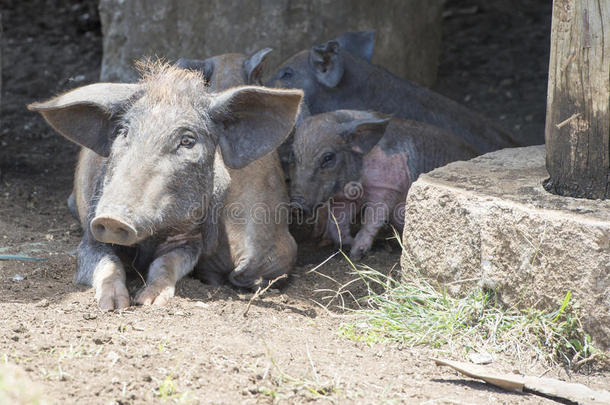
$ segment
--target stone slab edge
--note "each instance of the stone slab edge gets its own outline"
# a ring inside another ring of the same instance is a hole
[[[413,277],[415,273],[437,281],[453,295],[464,296],[477,285],[496,290],[504,304],[543,309],[550,311],[558,309],[567,292],[571,290],[574,301],[580,306],[579,312],[585,328],[601,347],[610,348],[610,201],[572,199],[548,194],[540,185],[548,175],[544,167],[544,146],[496,151],[467,162],[456,162],[422,176],[411,187],[407,201],[405,226],[403,236],[405,251],[401,261],[404,277]]]

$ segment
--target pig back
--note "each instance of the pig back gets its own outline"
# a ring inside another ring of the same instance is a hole
[[[468,160],[478,155],[474,148],[461,138],[436,126],[421,122],[397,118],[393,118],[378,146],[387,153],[402,153],[406,155],[411,182],[416,180],[420,174],[425,173],[454,161],[463,160]]]
[[[374,110],[402,118],[426,123],[439,127],[460,137],[470,144],[477,152],[484,153],[504,148],[519,146],[511,134],[496,123],[474,111],[440,94],[409,81],[395,76],[383,68],[360,58],[355,57],[346,52],[341,53],[345,59],[345,74],[342,82],[336,91],[319,91],[315,98],[310,100],[310,108],[313,114],[340,109]]]

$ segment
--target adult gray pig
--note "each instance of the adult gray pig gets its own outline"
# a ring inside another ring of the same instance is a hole
[[[228,88],[247,84],[260,85],[262,74],[264,61],[268,53],[273,50],[270,48],[265,48],[248,57],[244,55],[235,53],[231,54],[225,54],[209,58],[204,60],[181,58],[175,62],[175,66],[185,69],[199,71],[203,76],[208,86],[215,91],[228,89]],[[72,192],[67,201],[69,209],[73,216],[78,220],[78,216],[74,192]]]
[[[404,118],[429,123],[461,137],[474,147],[479,154],[503,148],[519,146],[510,134],[489,120],[453,101],[433,91],[420,87],[409,81],[396,77],[381,67],[372,64],[368,61],[355,55],[353,43],[347,53],[339,40],[332,40],[295,55],[286,61],[266,85],[281,88],[296,88],[303,89],[305,94],[305,103],[313,114],[343,109],[374,110]]]
[[[267,272],[271,274],[278,274],[281,269],[291,269],[296,261],[297,245],[289,231],[288,222],[290,213],[288,196],[283,173],[277,153],[273,151],[242,169],[227,169],[231,180],[225,199],[225,204],[220,216],[220,225],[226,240],[212,256],[203,256],[196,269],[196,276],[212,283],[217,283],[229,272],[231,282],[241,287],[243,278],[249,284],[252,277],[262,268],[267,268],[271,265],[278,270]],[[218,91],[245,84],[260,84],[265,58],[272,49],[266,47],[250,56],[236,53],[224,54],[201,60],[181,58],[176,62],[176,66],[201,72],[211,90]],[[267,220],[260,220],[259,215],[268,215]],[[257,209],[241,209],[244,207],[260,207]]]
[[[456,160],[465,160],[476,156],[476,152],[463,140],[437,127],[419,122],[389,117],[378,113],[354,110],[338,110],[309,117],[296,127],[293,146],[294,159],[291,168],[291,197],[293,204],[309,212],[328,202],[329,213],[325,235],[336,243],[351,246],[350,256],[354,259],[360,259],[370,248],[377,233],[385,223],[390,222],[401,230],[404,222],[404,204],[409,187],[421,174]],[[362,210],[362,225],[354,239],[351,234],[350,226]]]
[[[217,220],[231,182],[228,170],[242,168],[269,153],[282,142],[292,129],[302,97],[301,91],[275,90],[249,86],[239,87],[216,93],[210,91],[200,73],[159,64],[149,64],[140,83],[134,84],[99,83],[81,87],[42,103],[31,104],[28,109],[40,112],[54,129],[67,138],[85,147],[81,153],[75,180],[75,202],[84,233],[78,251],[76,282],[93,286],[100,308],[109,310],[127,307],[130,303],[124,266],[119,256],[128,251],[130,258],[137,257],[137,265],[148,265],[147,283],[134,299],[138,303],[164,304],[174,293],[175,283],[194,268],[202,256],[213,256],[232,235],[223,235]],[[275,277],[278,269],[271,266],[247,272],[250,279]]]

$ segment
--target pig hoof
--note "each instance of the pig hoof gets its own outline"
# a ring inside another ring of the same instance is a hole
[[[123,309],[129,307],[130,303],[129,294],[127,288],[122,280],[116,280],[109,283],[104,283],[96,294],[99,307],[103,311],[110,311],[118,309]]]
[[[142,305],[165,306],[174,295],[175,291],[175,287],[166,285],[159,285],[151,284],[141,290],[137,295],[135,299],[136,304]]]
[[[368,247],[362,246],[355,246],[350,252],[350,259],[355,260],[360,260],[365,256],[369,249]]]

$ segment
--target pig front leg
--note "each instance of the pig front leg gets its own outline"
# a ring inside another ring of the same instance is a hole
[[[362,217],[362,226],[355,238],[350,253],[350,258],[354,260],[359,260],[369,251],[378,232],[391,217],[396,206],[402,202],[404,204],[403,194],[393,190],[377,188],[375,189],[367,190],[367,200],[364,206]]]
[[[163,306],[174,296],[176,283],[187,274],[192,271],[196,264],[202,251],[202,239],[199,237],[190,240],[176,243],[172,241],[165,246],[161,246],[156,250],[161,253],[154,260],[149,267],[147,278],[146,286],[136,295],[135,302],[141,305],[148,305]]]
[[[329,211],[326,231],[323,238],[329,238],[338,246],[348,246],[352,245],[354,240],[351,234],[350,226],[355,214],[356,207],[356,203],[349,201],[338,201],[331,204]]]
[[[75,283],[93,286],[95,293],[95,297],[100,308],[105,311],[109,311],[128,307],[130,304],[129,294],[125,282],[125,272],[121,262],[111,246],[97,241],[96,241],[86,229],[77,251],[77,270],[74,279]]]

